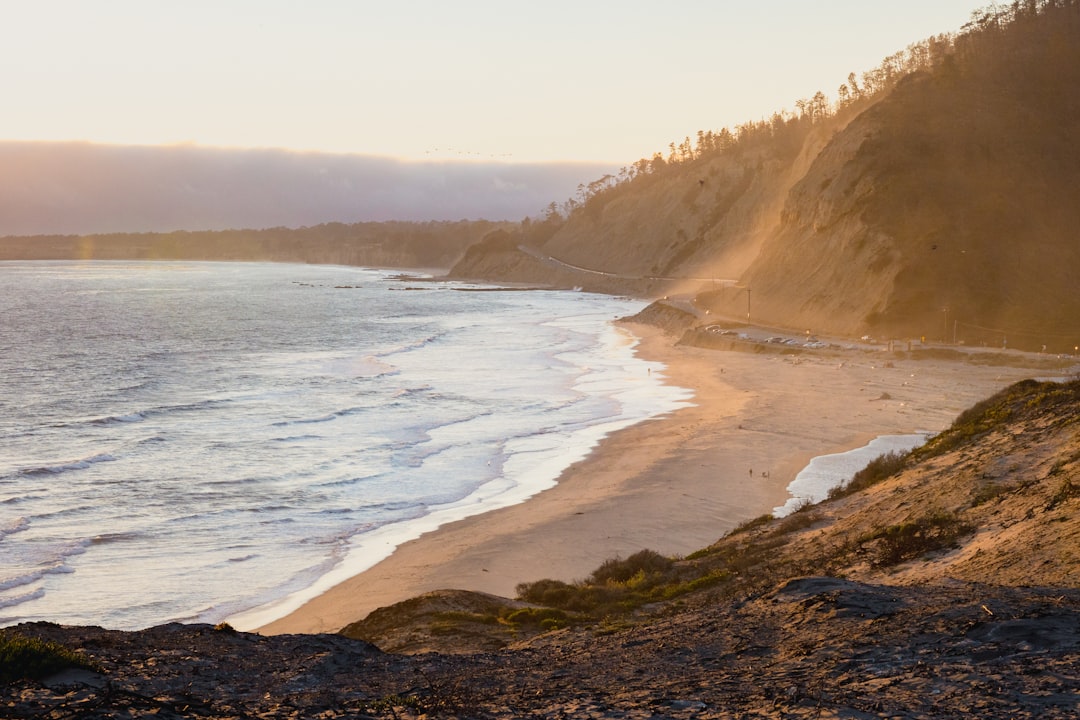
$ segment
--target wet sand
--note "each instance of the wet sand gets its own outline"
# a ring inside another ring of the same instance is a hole
[[[556,486],[521,504],[451,523],[399,547],[389,558],[327,591],[286,616],[259,628],[263,634],[333,632],[376,609],[435,589],[464,589],[514,597],[516,584],[549,577],[569,581],[586,577],[605,560],[647,548],[669,555],[682,555],[708,545],[743,521],[770,512],[788,499],[787,486],[813,457],[857,448],[879,435],[941,430],[949,425],[959,412],[1012,382],[1037,373],[1019,368],[982,367],[936,360],[887,360],[884,352],[804,353],[798,356],[710,350],[673,345],[673,339],[650,327],[630,326],[640,338],[639,355],[665,364],[670,383],[695,389],[694,405],[615,433],[563,473]]]

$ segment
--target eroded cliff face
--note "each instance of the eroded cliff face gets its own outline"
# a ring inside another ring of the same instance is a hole
[[[525,232],[518,233],[516,243],[504,240],[475,247],[451,272],[455,276],[549,283],[558,286],[646,294],[691,293],[738,282],[780,223],[785,197],[826,143],[825,132],[815,132],[804,142],[771,144],[700,159],[643,177],[610,190],[573,213],[555,232],[537,242]],[[519,252],[518,245],[528,246],[529,252]]]
[[[698,295],[700,303],[717,314],[745,318],[750,288],[753,321],[849,333],[861,328],[867,308],[885,307],[894,276],[899,272],[888,234],[866,222],[861,215],[877,186],[858,158],[860,149],[874,131],[874,123],[853,112],[832,119],[797,137],[694,161],[620,187],[572,215],[558,231],[526,253],[506,239],[475,248],[453,271],[455,275],[583,287],[589,290]],[[546,256],[562,263],[540,261]]]
[[[610,189],[583,205],[527,255],[505,248],[498,263],[478,255],[454,269],[457,275],[493,277],[508,269],[514,279],[645,295],[688,293],[714,313],[780,327],[826,333],[908,337],[1064,352],[1080,340],[1080,105],[1080,9],[1071,6],[959,39],[950,55],[931,68],[907,75],[888,91],[805,126],[789,121],[734,147],[661,168]],[[539,255],[598,272],[589,273],[537,259]]]
[[[778,222],[781,202],[794,180],[799,159],[777,149],[764,150],[697,162],[679,172],[670,172],[617,194],[598,211],[576,214],[543,248],[547,253],[576,265],[609,270],[622,275],[667,278],[671,283],[707,279],[734,279],[740,276],[757,253],[764,238]]]
[[[899,269],[896,245],[888,230],[867,222],[863,212],[878,186],[873,176],[865,172],[858,158],[861,149],[875,129],[863,113],[844,127],[832,126],[827,142],[814,143],[810,137],[802,154],[804,164],[789,171],[795,179],[786,190],[775,223],[764,233],[754,258],[740,278],[740,287],[709,292],[702,301],[718,314],[740,315],[749,309],[753,322],[824,332],[851,334],[861,332],[866,314],[886,304]]]
[[[755,298],[762,314],[856,331],[917,335],[976,343],[1007,343],[1001,328],[1031,346],[1042,333],[1050,344],[1076,325],[1080,312],[1076,288],[1080,260],[1080,157],[1076,91],[1055,97],[1026,98],[1021,82],[1001,75],[966,77],[914,75],[835,137],[788,196],[780,231],[769,239],[747,273],[746,281],[760,291]]]

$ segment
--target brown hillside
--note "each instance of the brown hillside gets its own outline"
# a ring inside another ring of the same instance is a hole
[[[785,139],[763,143],[747,142],[727,153],[713,153],[679,165],[657,163],[657,170],[637,176],[632,182],[621,183],[589,199],[549,233],[519,232],[513,242],[489,243],[466,256],[450,273],[459,277],[483,277],[581,287],[599,291],[650,294],[695,291],[721,285],[710,281],[738,279],[758,254],[765,239],[779,226],[784,199],[826,143],[823,130],[807,134],[807,127],[785,128]],[[536,249],[533,255],[516,250],[519,244]],[[559,262],[540,262],[536,255],[551,257]]]
[[[961,413],[951,428],[905,458],[875,463],[827,501],[751,531],[743,542],[759,542],[788,530],[783,551],[763,563],[763,568],[831,574],[868,582],[913,585],[943,584],[955,581],[986,582],[1009,586],[1080,587],[1080,415],[1080,382],[1062,384],[1023,381]],[[721,541],[708,552],[729,552],[734,536]]]
[[[986,10],[958,36],[933,38],[891,58],[843,104],[829,111],[801,106],[799,116],[781,113],[701,146],[636,163],[619,182],[610,182],[567,204],[565,221],[538,238],[522,231],[493,256],[477,252],[454,268],[453,275],[502,278],[644,294],[703,293],[702,304],[715,313],[744,318],[750,298],[753,322],[829,333],[909,337],[1062,352],[1080,343],[1080,202],[1080,1],[1042,1]],[[518,244],[533,248],[531,255],[516,250]]]
[[[1014,341],[1049,342],[1075,329],[1080,315],[1080,299],[1074,291],[1080,260],[1080,112],[1080,14],[1074,8],[1036,21],[1012,23],[1006,30],[978,39],[968,57],[904,79],[888,96],[837,135],[788,197],[782,225],[746,274],[759,311],[777,318],[790,317],[796,326],[819,324],[822,318],[843,317],[849,331],[915,335],[961,340],[1002,344],[1004,334],[980,332],[979,328],[1011,329]]]
[[[571,218],[564,228],[542,247],[544,251],[567,262],[622,274],[682,278],[738,278],[756,255],[763,240],[779,222],[781,202],[824,143],[819,132],[807,138],[802,149],[779,143],[747,152],[704,158],[682,172],[662,173],[650,183],[614,197]]]

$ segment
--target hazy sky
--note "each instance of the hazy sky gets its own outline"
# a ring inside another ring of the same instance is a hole
[[[280,148],[375,155],[418,160],[467,158],[521,162],[597,161],[625,165],[697,132],[762,118],[822,89],[831,99],[850,71],[861,74],[892,53],[933,34],[958,30],[983,3],[970,0],[910,0],[886,3],[861,0],[545,0],[175,0],[0,0],[0,98],[0,140],[83,140],[122,144],[194,143],[203,146]]]

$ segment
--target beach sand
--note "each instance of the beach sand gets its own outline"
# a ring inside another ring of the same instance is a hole
[[[708,545],[745,520],[767,513],[788,500],[787,486],[813,457],[853,449],[880,435],[944,430],[962,410],[1034,371],[1017,368],[988,367],[934,360],[889,360],[884,352],[804,353],[799,356],[711,350],[674,345],[674,339],[651,327],[633,325],[641,357],[664,363],[669,382],[695,390],[694,405],[617,432],[602,441],[588,457],[566,469],[555,486],[524,503],[454,522],[400,546],[389,558],[311,600],[292,613],[258,629],[265,634],[333,632],[379,608],[436,589],[465,589],[513,597],[518,583],[548,578],[570,581],[585,578],[606,559],[627,556],[645,547],[667,555],[683,555]]]

